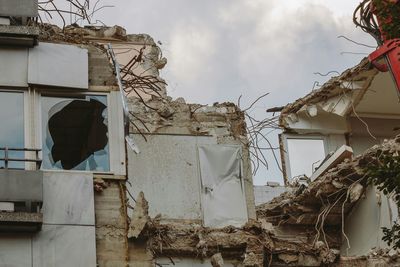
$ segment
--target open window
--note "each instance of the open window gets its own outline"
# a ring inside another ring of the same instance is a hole
[[[324,159],[326,155],[325,142],[324,138],[320,136],[305,136],[287,135],[283,135],[283,141],[285,150],[283,159],[286,167],[286,182],[291,182],[294,178],[304,176],[310,177],[317,167],[321,164]]]
[[[24,136],[24,96],[23,92],[10,92],[0,91],[0,119],[1,123],[0,132],[0,168],[5,168],[5,158],[16,159],[24,159],[24,151],[15,151],[14,149],[22,149],[25,147]],[[10,161],[6,167],[16,169],[24,169],[24,162],[20,161]],[[6,147],[8,151],[11,147],[12,150],[6,152]]]
[[[87,95],[88,96],[76,97],[42,96],[41,104],[42,112],[42,130],[43,158],[42,169],[48,169],[79,170],[88,171],[109,172],[110,168],[109,138],[108,131],[108,117],[107,96]]]

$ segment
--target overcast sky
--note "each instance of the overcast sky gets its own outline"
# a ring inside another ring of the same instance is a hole
[[[315,81],[323,81],[327,79],[314,74],[316,72],[342,71],[358,63],[371,49],[353,44],[337,36],[344,35],[359,42],[374,45],[374,41],[352,23],[352,13],[360,0],[179,0],[103,0],[103,4],[114,4],[114,8],[104,9],[96,16],[108,25],[120,25],[126,28],[129,33],[146,33],[162,43],[161,47],[168,60],[168,64],[161,74],[169,83],[168,92],[173,97],[183,97],[189,102],[208,104],[227,101],[237,102],[238,96],[243,95],[243,107],[264,93],[271,93],[258,104],[253,111],[259,118],[267,116],[264,109],[289,103],[311,91]],[[255,184],[264,184],[268,181],[282,181],[282,176],[270,157],[270,170],[264,170],[255,177]],[[277,143],[277,133],[273,133],[268,136],[273,143]],[[355,55],[342,52],[366,53]]]

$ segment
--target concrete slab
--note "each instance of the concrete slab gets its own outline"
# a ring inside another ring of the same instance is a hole
[[[43,191],[44,195],[43,197],[44,201],[42,210],[44,222],[46,224],[88,225],[95,225],[94,203],[93,180],[93,174],[81,172],[77,173],[69,172],[50,172],[44,172]]]
[[[28,50],[23,48],[19,49],[5,48],[0,49],[0,74],[1,72],[0,79],[0,86],[16,86],[25,87],[27,86],[28,66]]]
[[[53,44],[41,42],[38,46],[29,50],[28,84],[44,85],[62,87],[82,89],[88,89],[89,76],[88,63],[88,50],[71,45]]]

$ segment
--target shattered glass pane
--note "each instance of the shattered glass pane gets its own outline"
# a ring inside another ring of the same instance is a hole
[[[291,178],[297,177],[303,175],[310,177],[315,169],[320,165],[325,157],[324,141],[320,139],[287,139],[288,149],[289,162]]]
[[[1,106],[0,119],[2,123],[0,130],[0,147],[19,148],[24,148],[24,97],[23,93],[7,92],[0,92],[0,108]],[[18,151],[9,151],[8,156],[9,158],[24,159],[25,157],[24,152]],[[24,162],[9,162],[8,168],[13,168],[24,169]],[[0,160],[0,168],[5,168],[5,162]],[[0,151],[0,159],[5,157],[4,151]]]
[[[110,171],[108,132],[108,121],[107,96],[84,96],[75,98],[63,97],[42,97],[43,155],[42,169],[49,169],[80,170],[93,171]]]

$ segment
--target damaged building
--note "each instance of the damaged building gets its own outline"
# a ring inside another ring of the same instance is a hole
[[[3,124],[0,131],[1,141],[0,248],[0,266],[158,266],[171,259],[181,266],[210,264],[211,256],[225,250],[229,253],[225,264],[235,265],[242,262],[247,248],[241,241],[244,232],[226,244],[226,248],[217,241],[213,244],[191,244],[194,235],[206,238],[210,235],[205,229],[239,228],[256,218],[249,154],[243,113],[234,104],[226,103],[207,106],[186,103],[183,99],[173,100],[166,95],[165,83],[157,74],[167,64],[154,41],[148,35],[128,35],[122,27],[87,27],[69,26],[62,29],[52,25],[31,23],[38,15],[38,1],[0,1],[0,57],[1,117]],[[189,245],[182,239],[181,248],[173,249],[173,231],[187,233]],[[216,238],[220,235],[231,236],[226,232],[215,229]],[[180,262],[176,257],[185,257]],[[214,261],[222,261],[215,256]]]
[[[320,239],[341,254],[340,266],[398,266],[398,251],[394,250],[383,240],[383,227],[391,228],[398,219],[398,206],[393,196],[387,195],[368,182],[369,169],[379,163],[379,157],[396,157],[398,150],[399,119],[400,105],[398,100],[397,89],[389,72],[378,72],[366,58],[361,63],[328,81],[320,88],[281,109],[280,122],[284,132],[280,135],[280,143],[285,182],[287,192],[269,202],[257,207],[258,219],[268,221],[279,228],[282,235],[303,236],[304,240],[311,238],[313,243]],[[292,261],[295,266],[297,258],[293,256]],[[275,190],[269,186],[270,194]]]
[[[367,168],[378,164],[380,155],[392,156],[399,152],[399,103],[391,77],[374,69],[367,60],[329,81],[321,88],[281,109],[280,124],[283,129],[280,139],[285,187],[267,187],[254,193],[249,143],[244,112],[233,103],[217,103],[211,106],[187,103],[183,98],[173,99],[168,96],[165,83],[158,73],[167,63],[153,39],[145,34],[129,35],[122,27],[68,26],[62,29],[52,25],[31,22],[38,16],[37,1],[20,0],[12,2],[0,0],[0,117],[3,123],[0,132],[0,266],[113,266],[179,266],[247,267],[256,266],[396,266],[398,253],[390,249],[382,239],[381,227],[390,227],[398,217],[398,208],[393,199],[367,183]]]

